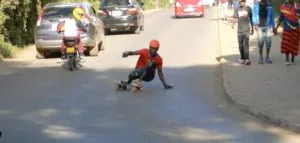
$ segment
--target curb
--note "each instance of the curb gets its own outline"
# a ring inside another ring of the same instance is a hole
[[[226,64],[226,60],[225,62],[220,62],[222,78],[222,83],[225,91],[225,95],[230,102],[234,105],[240,110],[253,116],[260,120],[280,127],[283,128],[296,132],[300,132],[300,126],[299,126],[292,124],[285,120],[275,116],[260,109],[252,105],[248,105],[234,96],[234,95],[231,91],[227,83],[224,78],[226,75],[224,71],[224,64]]]

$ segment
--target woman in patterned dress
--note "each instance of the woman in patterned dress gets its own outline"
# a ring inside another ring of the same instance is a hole
[[[286,56],[286,65],[290,65],[290,62],[293,64],[295,63],[295,56],[297,56],[299,51],[300,37],[300,33],[298,17],[299,15],[296,3],[295,4],[294,0],[287,0],[287,2],[283,4],[280,8],[279,22],[276,28],[276,32],[278,28],[283,22],[283,33],[281,45],[281,53],[285,54]],[[291,56],[291,60],[290,60],[290,56]]]

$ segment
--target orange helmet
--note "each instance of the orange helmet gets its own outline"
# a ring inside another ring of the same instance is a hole
[[[151,40],[149,44],[150,47],[153,48],[158,49],[160,46],[160,44],[158,40]]]

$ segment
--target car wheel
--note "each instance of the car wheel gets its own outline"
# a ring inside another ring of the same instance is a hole
[[[92,56],[98,56],[99,50],[99,44],[96,40],[95,45],[96,46],[90,47],[89,48],[89,55]]]
[[[104,42],[103,41],[99,43],[98,47],[98,51],[104,51]]]
[[[105,35],[109,35],[111,32],[111,30],[109,29],[105,29]]]
[[[133,34],[140,34],[141,32],[140,27],[131,27],[130,30]]]
[[[105,33],[102,33],[101,36],[101,42],[99,42],[98,47],[98,51],[104,51],[104,47],[105,49],[104,45],[105,37]]]
[[[89,52],[89,55],[92,56],[98,56],[99,51],[97,50],[99,49],[98,46],[94,46],[93,48],[92,46]]]
[[[45,51],[44,50],[36,49],[36,58],[39,59],[44,59],[45,57]]]
[[[140,27],[139,27],[137,28],[136,28],[135,32],[136,34],[140,34],[141,32]]]
[[[143,25],[141,26],[140,27],[140,31],[144,31],[144,25]]]

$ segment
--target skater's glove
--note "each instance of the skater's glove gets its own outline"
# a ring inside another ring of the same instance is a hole
[[[172,89],[174,87],[170,85],[165,85],[164,88],[167,89]]]
[[[123,57],[128,57],[129,55],[129,53],[127,52],[123,52],[122,58]]]

